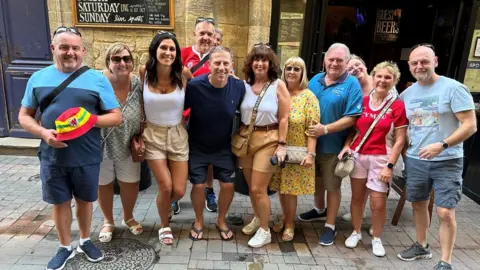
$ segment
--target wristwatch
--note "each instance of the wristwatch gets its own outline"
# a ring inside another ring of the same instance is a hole
[[[446,142],[444,141],[440,142],[442,143],[442,147],[444,150],[448,148],[449,146],[450,145]]]
[[[395,164],[389,163],[387,163],[387,168],[392,169],[393,169],[394,165]]]
[[[324,125],[324,134],[327,135],[328,134],[328,130],[327,125]]]
[[[310,155],[315,158],[316,157],[316,153],[314,152],[309,152],[306,154]]]

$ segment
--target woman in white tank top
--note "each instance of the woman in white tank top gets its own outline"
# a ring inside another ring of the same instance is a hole
[[[146,125],[142,138],[145,143],[145,158],[156,179],[158,185],[157,206],[161,222],[161,227],[159,231],[160,244],[169,245],[173,244],[173,234],[168,224],[171,217],[171,201],[183,198],[186,188],[188,165],[188,135],[182,124],[182,115],[185,95],[184,90],[187,79],[191,78],[191,73],[183,67],[181,60],[181,52],[179,44],[174,34],[161,31],[154,37],[149,47],[149,57],[145,66],[140,67],[140,75],[143,80],[143,97]]]
[[[268,226],[270,215],[270,202],[267,192],[268,186],[276,168],[269,162],[272,156],[277,155],[279,164],[283,162],[286,153],[285,148],[288,126],[288,116],[290,109],[290,98],[289,93],[284,82],[279,79],[279,65],[277,57],[273,50],[268,46],[263,44],[256,44],[248,54],[244,69],[246,81],[246,94],[241,106],[241,114],[242,126],[239,132],[245,132],[251,120],[253,108],[259,95],[265,86],[270,83],[259,105],[253,131],[250,138],[247,156],[239,158],[238,162],[243,171],[249,187],[249,191],[255,216],[251,223],[244,227],[242,231],[246,234],[257,234],[248,242],[249,246],[257,248],[271,242],[271,234]]]

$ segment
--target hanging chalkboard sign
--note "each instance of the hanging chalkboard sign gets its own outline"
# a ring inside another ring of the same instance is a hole
[[[174,23],[174,0],[72,0],[73,18],[75,26],[84,27],[97,27],[140,28],[173,29]]]

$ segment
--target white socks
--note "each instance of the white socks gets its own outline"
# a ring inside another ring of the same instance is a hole
[[[90,240],[89,236],[88,238],[80,238],[80,245],[83,245],[85,242]]]
[[[61,248],[65,248],[69,251],[73,250],[72,249],[72,246],[70,245],[66,246],[60,245]]]
[[[334,232],[335,230],[335,225],[325,223],[325,227],[327,228],[331,228]]]

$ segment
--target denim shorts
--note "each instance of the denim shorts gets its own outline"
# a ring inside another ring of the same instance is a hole
[[[461,199],[462,189],[463,158],[459,158],[441,161],[432,161],[422,160],[406,157],[405,161],[406,173],[406,199],[411,202],[416,202],[429,200],[431,191],[433,186],[434,191],[435,203],[438,207],[447,208],[455,208],[457,204]]]
[[[90,165],[86,165],[77,167],[66,167],[48,164],[40,164],[40,175],[42,183],[43,200],[48,203],[53,204],[61,204],[72,199],[72,195],[83,201],[89,202],[93,202],[97,200],[98,194],[99,175],[100,169],[100,163]]]

